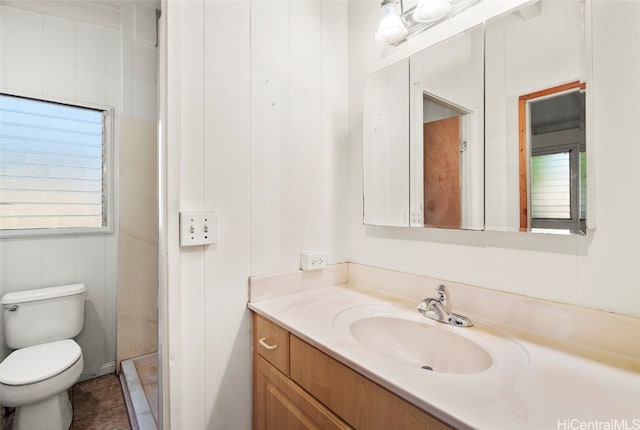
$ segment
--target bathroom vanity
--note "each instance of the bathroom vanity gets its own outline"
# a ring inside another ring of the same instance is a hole
[[[449,427],[418,408],[289,332],[285,329],[254,313],[253,317],[254,415],[254,429],[283,429],[287,428],[324,429],[349,429],[353,428],[372,429],[449,429]]]
[[[564,420],[625,422],[627,426],[640,425],[638,402],[640,398],[640,346],[629,342],[640,332],[640,319],[450,283],[453,311],[472,318],[473,327],[456,327],[432,321],[419,314],[415,307],[421,299],[433,295],[439,280],[347,263],[314,273],[302,272],[252,278],[250,308],[253,312],[254,429],[310,428],[333,429],[496,429],[555,428]]]

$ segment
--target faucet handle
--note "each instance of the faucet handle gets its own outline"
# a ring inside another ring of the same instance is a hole
[[[441,284],[437,287],[435,295],[435,298],[442,301],[448,299],[449,294],[446,286]]]
[[[436,291],[435,296],[436,299],[441,302],[447,312],[451,313],[451,304],[449,300],[449,294],[448,289],[444,284],[443,286],[442,284],[437,287]]]

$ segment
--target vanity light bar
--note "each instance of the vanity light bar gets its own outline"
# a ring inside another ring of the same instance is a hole
[[[418,22],[413,19],[413,14],[417,7],[417,5],[412,7],[405,11],[404,8],[403,0],[383,0],[380,7],[384,8],[385,5],[399,3],[400,7],[400,18],[405,25],[407,30],[406,36],[401,40],[388,43],[393,46],[397,46],[403,43],[411,37],[421,33],[428,29],[441,23],[451,18],[477,4],[483,0],[468,0],[452,1],[451,10],[442,18],[438,20],[430,22]]]

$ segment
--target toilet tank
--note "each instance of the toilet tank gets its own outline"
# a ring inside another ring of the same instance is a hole
[[[85,284],[74,284],[62,286],[21,291],[6,294],[0,299],[6,345],[12,349],[18,349],[39,344],[72,338],[78,335],[83,328],[84,320],[84,308],[86,292]]]

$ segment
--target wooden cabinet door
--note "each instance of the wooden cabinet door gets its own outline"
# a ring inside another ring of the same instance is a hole
[[[452,430],[450,427],[361,375],[298,338],[290,336],[290,373],[293,380],[352,426],[360,430]]]
[[[321,404],[266,361],[260,356],[254,353],[253,430],[346,430],[352,429]]]

